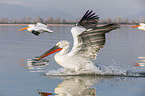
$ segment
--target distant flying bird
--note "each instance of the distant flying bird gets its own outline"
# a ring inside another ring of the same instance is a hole
[[[145,65],[145,63],[134,63],[137,65],[131,65],[134,66],[139,66],[144,67]]]
[[[49,29],[48,29],[46,25],[41,23],[37,23],[37,25],[32,24],[28,25],[28,27],[23,28],[18,31],[26,30],[26,29],[31,32],[35,35],[37,36],[41,33],[48,32],[48,33],[52,33],[53,31]]]
[[[100,27],[97,27],[97,24],[99,19],[98,15],[94,15],[96,14],[91,11],[93,10],[89,11],[89,9],[80,20],[74,27],[72,27],[71,31],[74,41],[73,47],[71,51],[68,54],[69,46],[69,42],[68,42],[64,40],[59,42],[52,48],[43,54],[38,58],[36,59],[39,60],[53,53],[60,51],[60,52],[55,55],[55,60],[58,64],[67,69],[69,69],[73,71],[74,72],[83,71],[81,70],[87,71],[94,70],[92,69],[96,70],[97,67],[96,67],[90,59],[96,59],[97,53],[104,46],[105,42],[105,33],[107,33],[112,30],[119,28],[118,24],[108,24],[104,26]]]
[[[145,31],[145,23],[139,23],[139,25],[131,26],[131,28],[138,27],[138,29]]]
[[[139,63],[134,63],[137,65],[133,65],[131,66],[136,66],[145,67],[145,57],[138,57],[138,60],[139,58],[141,62]]]

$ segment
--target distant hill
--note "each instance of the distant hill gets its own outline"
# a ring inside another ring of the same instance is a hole
[[[145,20],[145,10],[137,13],[136,13],[126,16],[126,18],[134,19],[138,19],[141,20],[141,18],[143,15]]]
[[[40,16],[42,18],[47,18],[51,16],[54,17],[54,18],[59,16],[59,17],[69,20],[74,20],[77,18],[73,16],[58,9],[50,9],[43,11],[37,11],[37,8],[36,10],[32,9],[22,6],[10,4],[4,3],[0,3],[0,19],[4,17],[12,18],[12,19],[14,18],[25,17],[29,16],[33,18],[38,17],[36,16]]]

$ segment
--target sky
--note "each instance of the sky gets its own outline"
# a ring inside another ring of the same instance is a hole
[[[95,13],[99,15],[99,17],[105,18],[110,17],[110,18],[119,17],[119,16],[124,17],[132,14],[137,13],[144,11],[145,11],[145,0],[0,0],[0,3],[4,3],[13,4],[21,6],[24,6],[33,9],[38,10],[42,11],[40,10],[58,9],[74,16],[75,17],[79,17],[83,15],[89,8],[89,10],[93,10]]]

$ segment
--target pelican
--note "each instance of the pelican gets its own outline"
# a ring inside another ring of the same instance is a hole
[[[139,66],[144,67],[145,65],[145,63],[134,63],[137,65],[131,65],[134,66]]]
[[[41,33],[48,32],[48,33],[52,33],[53,31],[49,29],[48,29],[46,25],[41,23],[37,23],[37,25],[32,24],[28,25],[28,27],[23,28],[18,31],[26,30],[26,29],[31,32],[35,35],[37,36]]]
[[[145,57],[137,57],[139,58],[141,62],[139,63],[134,63],[137,65],[131,65],[134,66],[139,66],[144,67],[145,65]]]
[[[131,28],[139,27],[137,28],[144,31],[145,31],[145,23],[139,23],[139,25],[131,26]]]
[[[71,30],[74,42],[73,47],[70,52],[68,52],[69,46],[70,43],[68,41],[64,40],[59,42],[52,48],[43,54],[39,57],[36,59],[39,60],[53,53],[60,51],[60,52],[55,55],[54,58],[57,63],[63,67],[67,69],[71,70],[71,72],[75,72],[75,73],[84,71],[85,72],[91,71],[94,70],[99,70],[99,68],[97,68],[91,60],[92,59],[96,59],[97,53],[100,49],[101,47],[102,49],[105,43],[105,33],[107,33],[112,30],[119,28],[118,24],[108,24],[104,26],[100,27],[97,27],[97,24],[99,19],[98,15],[94,15],[96,14],[89,10],[88,10],[80,20],[80,21],[73,26]]]

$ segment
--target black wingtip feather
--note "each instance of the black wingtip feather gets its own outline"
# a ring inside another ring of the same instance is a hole
[[[97,15],[92,11],[94,10],[89,11],[91,10],[87,10],[87,11],[84,15],[76,25],[78,26],[82,26],[88,29],[91,28],[95,28],[97,24],[99,19],[98,15]]]
[[[30,32],[37,36],[39,36],[40,33],[34,30],[31,31],[33,32]]]

